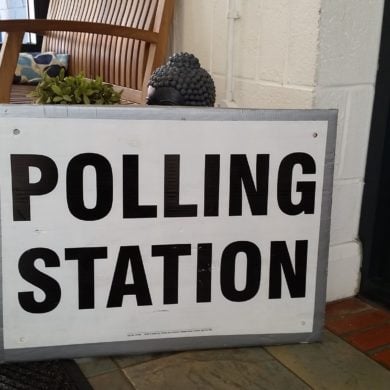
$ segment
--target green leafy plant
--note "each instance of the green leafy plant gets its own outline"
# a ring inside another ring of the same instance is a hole
[[[101,78],[93,79],[85,78],[82,73],[75,76],[66,76],[63,69],[57,77],[51,77],[46,74],[43,75],[42,81],[38,84],[36,88],[29,96],[33,98],[34,102],[40,104],[97,104],[101,105],[106,104],[115,104],[120,102],[120,93],[115,91],[111,85],[103,82]]]

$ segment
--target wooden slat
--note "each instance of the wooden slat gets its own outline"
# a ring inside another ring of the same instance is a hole
[[[147,84],[151,74],[154,68],[153,63],[154,65],[154,61],[156,50],[156,46],[155,44],[151,44],[149,50],[149,54],[146,65],[144,83],[142,89],[142,93],[141,102],[145,102],[146,97],[147,93]]]
[[[107,36],[102,36],[102,40],[101,42],[99,55],[100,61],[99,59],[100,69],[99,76],[103,77],[104,79],[108,81],[106,76],[107,60],[106,45],[107,47]],[[99,22],[110,24],[110,21],[111,13],[113,5],[112,0],[110,1],[106,1],[104,8],[104,11],[102,15],[102,20]]]
[[[76,35],[75,46],[72,52],[74,52],[73,58],[74,64],[75,73],[79,73],[82,71],[86,72],[83,68],[83,55],[85,51],[85,32],[80,32]],[[80,21],[90,21],[88,13],[89,13],[89,1],[87,1],[82,10],[80,8],[75,20]],[[85,76],[90,77],[90,74]]]
[[[120,72],[119,78],[119,82],[115,84],[126,85],[126,73],[127,71],[126,66],[128,55],[128,39],[121,38],[121,43],[119,47],[120,52],[117,51],[116,55],[119,60],[118,60]],[[131,25],[130,18],[134,5],[134,1],[128,1],[126,6],[123,25],[130,27]]]
[[[134,46],[135,51],[133,54],[133,60],[134,58],[133,65],[134,71],[133,73],[135,78],[134,81],[134,85],[136,89],[140,89],[139,82],[140,65],[139,61],[140,57],[144,54],[144,45],[138,40]],[[149,9],[151,4],[151,0],[145,0],[142,6],[142,10],[137,28],[147,29],[146,23],[148,18],[147,19]]]
[[[154,57],[154,61],[153,68],[157,68],[159,66],[164,63],[169,39],[170,27],[170,23],[166,23],[166,21],[170,21],[172,19],[174,6],[174,0],[165,0],[159,2],[158,7],[156,12],[155,23],[153,31],[155,32],[159,32],[159,41],[156,47],[156,52]]]
[[[140,46],[140,50],[138,58],[138,70],[137,89],[142,89],[144,81],[146,64],[148,53],[149,46],[145,42],[141,42]],[[152,0],[149,12],[148,11],[146,22],[144,26],[143,25],[144,29],[151,30],[152,25],[156,13],[157,5],[157,0]]]
[[[126,103],[127,104],[130,102],[135,102],[140,103],[142,100],[142,91],[136,90],[129,88],[123,89],[121,86],[113,85],[115,91],[122,91],[121,97],[121,101]]]
[[[133,54],[135,42],[134,38],[128,41],[128,46],[127,50],[128,54],[128,59],[126,63],[126,73],[125,84],[131,87],[131,88],[135,88],[133,81],[133,77],[132,76],[134,71],[133,64]],[[139,17],[140,11],[140,2],[138,1],[134,1],[134,7],[132,8],[131,23],[132,26],[137,26],[138,24]]]
[[[76,2],[72,0],[70,4],[63,4],[67,1],[58,1],[60,2],[57,2],[62,4],[55,19],[58,20],[66,20],[68,19],[67,15],[77,14],[77,6]],[[67,48],[68,42],[67,38],[63,39],[63,32],[57,32],[56,35],[56,50],[57,52],[68,53]],[[64,34],[66,34],[70,36],[72,35],[71,31]]]
[[[89,33],[85,35],[84,43],[85,49],[83,57],[83,68],[84,72],[90,76],[87,77],[92,77],[91,74],[91,57],[92,51],[91,44],[92,34]],[[90,11],[89,20],[92,22],[96,22],[96,16],[98,9],[96,0],[92,0],[88,3],[90,3]]]
[[[50,48],[58,52],[66,53],[70,53],[69,49],[71,40],[72,32],[50,32],[50,36],[52,36],[50,43]],[[64,20],[71,19],[69,16],[77,12],[77,8],[74,1],[70,1],[66,7],[64,5],[64,1],[59,1],[54,2],[62,5],[57,7],[57,11],[50,19]],[[48,39],[45,37],[44,41]]]
[[[132,88],[136,89],[136,55],[138,47],[138,41],[134,40],[132,43],[131,54],[131,68],[129,84]],[[138,28],[139,28],[141,18],[142,14],[143,4],[144,6],[145,1],[143,2],[138,2],[138,4],[137,11],[135,15],[133,24]]]
[[[66,53],[68,52],[67,45],[68,47],[68,37],[71,33],[69,32],[65,33],[61,33],[56,31],[52,31],[43,41],[42,48],[43,51],[52,51]],[[71,1],[65,8],[64,1],[50,1],[49,6],[48,14],[47,18],[52,19],[63,20],[68,19],[67,16],[71,11],[75,12],[75,2]],[[47,42],[50,49],[45,48]]]
[[[118,65],[119,61],[115,61],[110,63],[109,78],[110,82],[115,83],[117,82],[116,74],[119,70],[119,66]],[[122,25],[123,21],[123,13],[125,8],[125,4],[126,2],[119,0],[117,6],[118,7],[120,7],[119,12],[117,12],[117,15],[114,23],[118,25]],[[110,58],[115,58],[116,53],[116,49],[118,44],[119,37],[114,37],[111,39],[110,50],[110,55],[109,53]]]
[[[35,88],[35,86],[31,85],[26,85],[20,84],[22,85],[13,85],[12,87],[10,99],[10,103],[17,104],[30,104],[33,102],[31,97],[27,95],[32,92]]]
[[[115,0],[114,5],[114,11],[111,16],[111,24],[121,25],[122,17],[121,12],[117,12],[120,10],[122,1],[120,0]],[[119,37],[109,36],[107,39],[107,49],[106,53],[108,58],[114,58],[112,57],[115,52],[116,42]],[[115,68],[114,61],[110,60],[112,61],[107,61],[106,78],[112,84],[115,80],[114,74]]]
[[[91,77],[96,78],[96,76],[100,74],[100,49],[102,37],[102,35],[94,35],[93,38],[92,43],[92,47],[91,51],[92,55]],[[105,5],[106,7],[105,2],[99,1],[99,10],[96,16],[96,22],[99,23],[102,19],[102,17],[104,13]]]

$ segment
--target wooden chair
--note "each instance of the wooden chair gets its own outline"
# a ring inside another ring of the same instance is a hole
[[[122,97],[125,101],[141,104],[145,102],[147,83],[153,70],[165,62],[165,58],[173,12],[174,0],[50,0],[47,19],[23,20],[0,20],[0,31],[7,33],[0,54],[0,103],[10,103],[13,77],[24,33],[29,32],[43,34],[42,51],[53,51],[59,53],[66,53],[70,54],[69,74],[76,74],[83,71],[86,77],[93,78],[101,76],[105,82],[112,84],[117,88],[123,90]]]

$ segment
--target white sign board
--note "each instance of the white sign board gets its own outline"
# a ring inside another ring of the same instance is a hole
[[[285,112],[217,110],[106,109],[56,110],[31,109],[33,114],[23,114],[22,110],[0,116],[0,173],[3,360],[21,359],[27,350],[30,357],[58,357],[158,350],[314,340],[319,338],[323,311],[329,223],[331,182],[333,159],[335,112],[329,111]]]

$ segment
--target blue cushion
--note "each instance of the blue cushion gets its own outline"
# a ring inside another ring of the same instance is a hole
[[[69,54],[57,54],[53,52],[45,52],[43,53],[20,53],[19,56],[14,78],[14,83],[23,84],[38,84],[42,79],[43,72],[45,72],[52,77],[58,76],[62,68],[63,69],[67,70]]]

